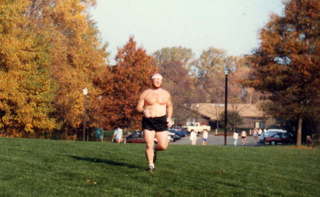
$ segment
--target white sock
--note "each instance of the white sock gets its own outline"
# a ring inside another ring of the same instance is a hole
[[[149,168],[155,168],[155,167],[153,163],[150,163],[149,166]]]

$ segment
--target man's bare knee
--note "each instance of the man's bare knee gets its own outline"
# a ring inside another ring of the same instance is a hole
[[[156,148],[156,150],[161,151],[166,150],[168,147],[168,145],[158,144]]]

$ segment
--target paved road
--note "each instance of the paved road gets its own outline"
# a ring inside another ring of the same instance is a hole
[[[209,135],[208,140],[208,145],[224,145],[224,136],[221,136]],[[189,138],[189,136],[182,138],[179,140],[175,142],[172,142],[172,144],[191,144],[191,142]],[[248,136],[247,141],[247,146],[255,146],[256,144],[252,136]],[[233,140],[232,136],[227,136],[227,145],[233,145]],[[202,143],[202,136],[199,136],[197,140],[197,145],[201,145]],[[241,138],[239,137],[238,141],[238,145],[241,145]]]

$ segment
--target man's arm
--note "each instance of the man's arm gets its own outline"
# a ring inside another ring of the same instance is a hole
[[[167,108],[167,115],[168,125],[170,128],[173,124],[172,118],[173,112],[173,106],[171,98],[171,96],[169,93],[169,98],[166,106]]]
[[[140,95],[138,103],[136,108],[138,112],[143,112],[144,110],[144,103],[146,91],[145,91]]]

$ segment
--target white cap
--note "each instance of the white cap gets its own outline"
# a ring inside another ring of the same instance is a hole
[[[155,78],[162,79],[163,79],[162,75],[158,73],[154,74],[151,78],[152,79],[157,79]]]

